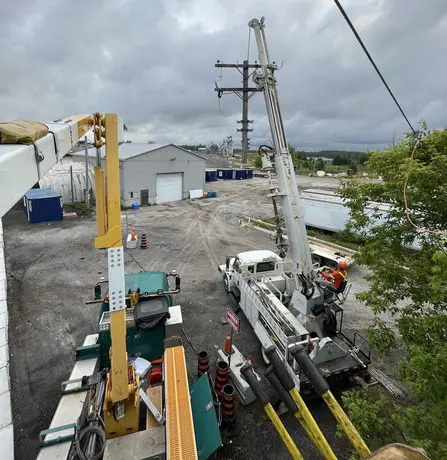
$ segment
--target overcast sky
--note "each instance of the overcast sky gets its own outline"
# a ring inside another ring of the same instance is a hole
[[[0,119],[29,118],[47,121],[72,114],[99,111],[115,111],[124,119],[130,130],[128,136],[135,141],[147,141],[180,143],[219,142],[228,135],[232,135],[236,145],[240,144],[236,121],[241,115],[241,102],[234,94],[222,97],[219,109],[214,82],[227,86],[240,84],[240,75],[235,69],[224,69],[221,73],[213,67],[217,59],[228,63],[246,60],[248,48],[248,21],[253,17],[266,16],[266,31],[271,57],[283,66],[277,74],[279,94],[289,142],[298,148],[315,149],[331,148],[361,150],[387,145],[408,129],[389,96],[384,89],[332,0],[67,0],[5,0],[0,17]],[[342,0],[344,6],[410,119],[415,124],[423,117],[432,129],[446,126],[447,85],[446,80],[447,0]],[[265,143],[270,137],[262,93],[250,99],[249,118],[254,120],[251,144]],[[258,58],[253,34],[250,49],[250,59]]]

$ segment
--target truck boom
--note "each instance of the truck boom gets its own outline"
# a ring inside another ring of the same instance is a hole
[[[308,242],[306,229],[297,186],[295,173],[282,118],[274,73],[276,66],[271,63],[264,30],[264,18],[259,19],[252,19],[248,24],[253,29],[255,34],[261,68],[255,71],[252,78],[258,87],[263,89],[270,127],[273,140],[275,163],[279,187],[279,195],[281,199],[288,234],[291,257],[296,269],[307,277],[312,276],[312,266],[311,253]]]

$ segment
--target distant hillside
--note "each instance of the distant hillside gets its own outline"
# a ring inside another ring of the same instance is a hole
[[[337,156],[342,157],[347,157],[357,159],[365,155],[365,152],[354,151],[336,150],[322,150],[317,152],[313,151],[312,152],[302,151],[298,151],[299,154],[306,157],[320,157],[333,158]]]

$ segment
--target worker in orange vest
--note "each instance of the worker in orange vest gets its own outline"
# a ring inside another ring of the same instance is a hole
[[[338,263],[338,268],[336,269],[328,268],[324,271],[321,272],[321,276],[328,282],[321,283],[332,291],[339,293],[343,291],[346,285],[347,281],[347,270],[348,266],[345,260],[340,260]]]

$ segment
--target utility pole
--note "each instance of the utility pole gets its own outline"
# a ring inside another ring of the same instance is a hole
[[[235,93],[242,101],[242,119],[237,121],[241,124],[241,128],[238,128],[237,131],[242,133],[242,156],[241,160],[242,164],[247,164],[248,160],[248,156],[249,142],[248,133],[254,130],[248,126],[254,120],[248,120],[248,100],[256,93],[264,90],[249,86],[248,82],[250,77],[256,69],[261,68],[261,65],[257,63],[249,64],[248,60],[244,60],[242,64],[225,64],[219,61],[215,65],[216,68],[235,68],[242,74],[242,88],[238,87],[220,87],[216,84],[215,92],[216,90],[219,98],[221,98],[224,93]],[[252,73],[249,69],[253,69]]]

